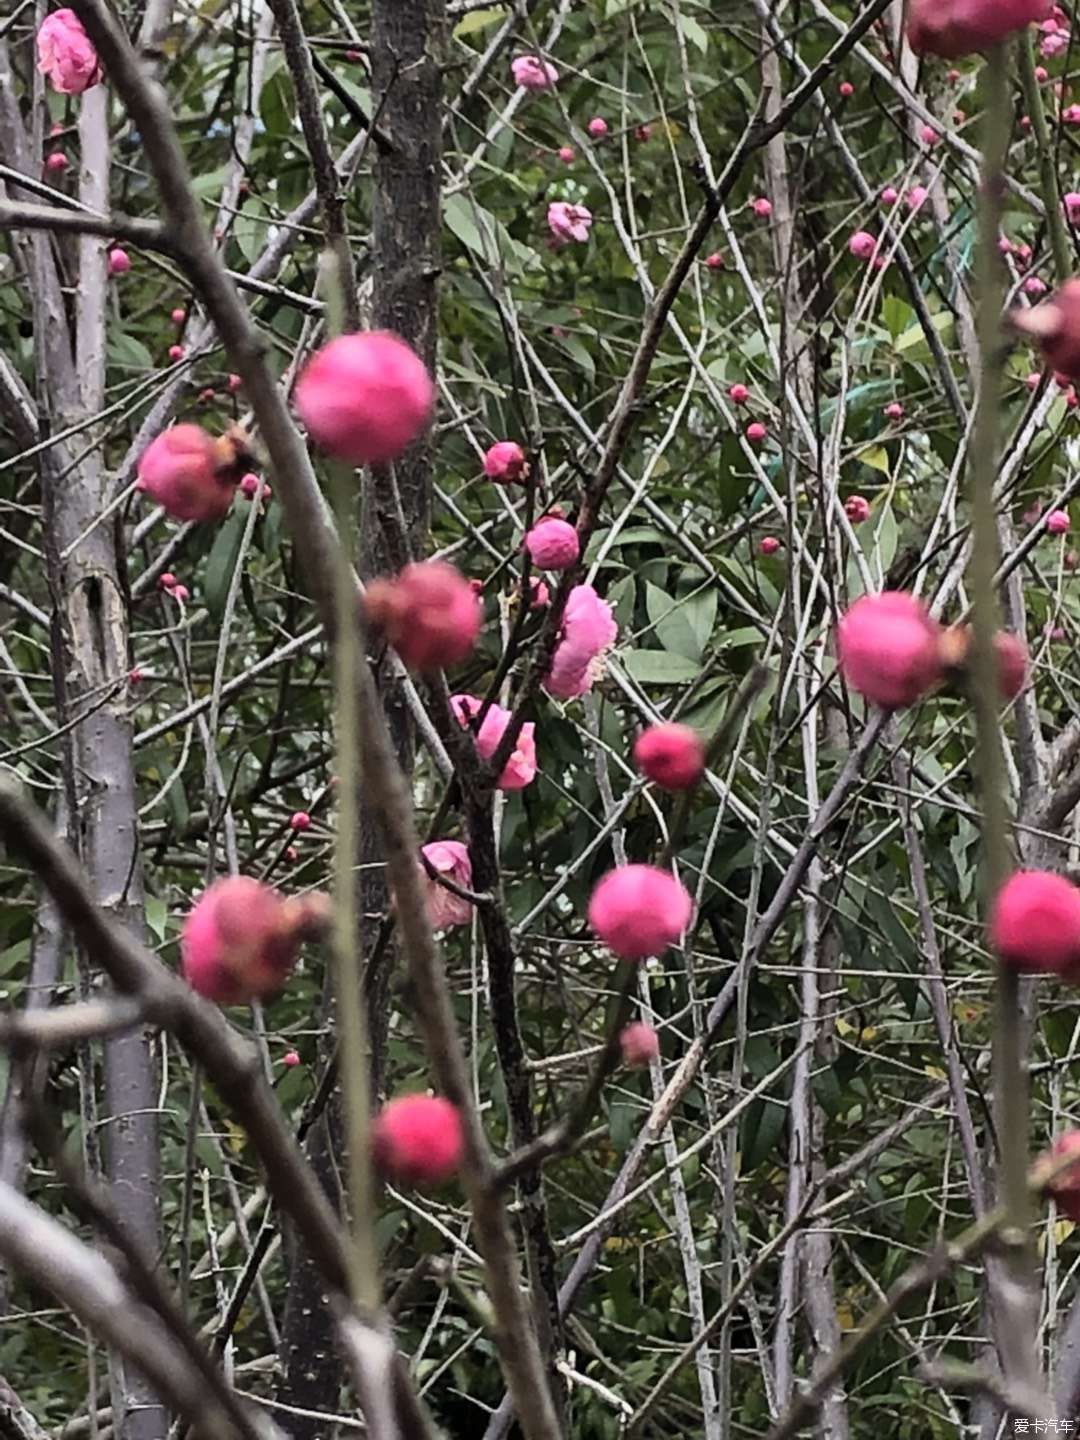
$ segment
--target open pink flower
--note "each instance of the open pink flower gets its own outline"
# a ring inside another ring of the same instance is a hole
[[[38,71],[47,75],[55,91],[65,94],[81,94],[102,80],[102,71],[97,53],[76,13],[69,8],[63,8],[47,16],[38,31],[36,41]]]
[[[506,791],[521,790],[533,781],[537,772],[534,722],[524,722],[519,733],[515,750],[511,754],[497,783],[497,788]],[[493,702],[489,707],[479,729],[474,736],[478,754],[487,761],[493,756],[511,718],[511,712]],[[470,723],[482,708],[482,701],[477,697],[465,694],[457,694],[451,697],[451,707],[455,716],[464,727],[470,727]]]
[[[592,585],[578,585],[571,590],[564,613],[561,635],[553,656],[550,669],[542,684],[549,694],[566,699],[573,698],[586,694],[602,672],[604,654],[616,641],[618,630],[610,606],[600,598]]]
[[[252,877],[232,876],[216,881],[202,894],[186,918],[181,935],[182,972],[189,985],[204,997],[223,1003],[236,1003],[273,994],[283,986],[297,959],[301,942],[324,934],[330,917],[329,900],[320,894],[284,898],[275,890]]]
[[[469,923],[474,908],[472,903],[456,895],[430,877],[425,870],[424,877],[426,888],[425,900],[428,917],[433,929],[440,930]],[[464,889],[471,889],[472,873],[469,854],[465,845],[455,839],[430,842],[422,847],[422,853],[433,869]]]
[[[511,67],[514,83],[527,90],[541,91],[553,88],[559,80],[559,74],[555,66],[536,55],[517,56],[511,63]]]
[[[389,640],[407,666],[426,671],[459,663],[471,653],[482,625],[482,610],[472,586],[450,563],[433,560],[407,564],[396,578],[377,578],[368,585],[363,604],[365,619]]]
[[[547,222],[552,236],[557,245],[562,245],[574,242],[583,243],[587,241],[593,218],[589,209],[584,206],[556,200],[548,205]]]
[[[1068,222],[1074,226],[1080,225],[1080,192],[1070,191],[1063,196],[1063,206]]]
[[[1051,0],[910,0],[907,15],[907,35],[912,48],[919,54],[932,54],[943,58],[954,59],[991,47],[1031,23],[1045,20],[1051,11]]]

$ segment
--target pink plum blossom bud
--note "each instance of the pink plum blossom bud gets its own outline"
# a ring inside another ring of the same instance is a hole
[[[748,402],[750,395],[749,388],[744,384],[740,382],[735,382],[728,388],[728,394],[733,403],[739,405],[743,405]]]
[[[434,384],[423,361],[403,339],[387,330],[346,334],[332,339],[308,362],[295,387],[296,409],[313,440],[331,455],[356,465],[387,463],[397,458],[416,440],[431,420],[435,397]]]
[[[107,268],[109,276],[117,276],[122,275],[130,271],[132,262],[126,251],[119,247],[113,247],[108,251],[107,260]]]
[[[553,654],[550,669],[541,683],[549,694],[566,700],[586,694],[602,674],[605,653],[614,645],[618,631],[610,605],[600,598],[592,585],[578,585],[571,589],[564,612],[560,637]]]
[[[1070,191],[1063,196],[1063,206],[1067,219],[1071,225],[1080,225],[1080,192]]]
[[[289,826],[294,832],[299,833],[307,831],[312,826],[312,818],[308,812],[302,810],[293,813],[289,821]]]
[[[128,673],[128,683],[133,687],[137,686],[142,682],[145,677],[144,673],[139,666],[133,666]]]
[[[202,521],[222,519],[230,507],[237,481],[238,442],[228,435],[216,440],[200,427],[192,424],[179,424],[165,431],[148,446],[138,463],[136,488],[146,493],[176,519]]]
[[[724,269],[725,263],[723,254],[719,252],[714,252],[707,256],[705,262],[706,267],[713,271],[718,271]]]
[[[880,198],[882,203],[887,206],[891,206],[895,205],[899,197],[899,193],[893,185],[887,185],[881,192]]]
[[[321,937],[329,923],[329,901],[320,894],[284,899],[275,890],[250,877],[234,876],[217,881],[204,892],[184,921],[181,939],[182,973],[190,986],[206,998],[223,1003],[238,1003],[273,994],[281,988],[295,964],[302,941]]]
[[[188,587],[179,583],[171,589],[168,593],[181,605],[185,604],[190,598],[190,593]]]
[[[535,576],[530,576],[529,583],[529,609],[545,608],[550,602],[550,590],[545,581]]]
[[[1048,515],[1046,521],[1046,529],[1051,534],[1058,535],[1068,533],[1071,523],[1067,512],[1059,509],[1051,511]]]
[[[1040,372],[1030,372],[1025,378],[1024,383],[1030,392],[1038,389],[1042,378]]]
[[[396,578],[372,580],[364,594],[363,609],[366,622],[387,639],[407,666],[426,672],[461,662],[473,651],[484,615],[471,586],[455,567],[439,560],[407,564]]]
[[[1052,0],[910,0],[907,12],[907,38],[916,54],[931,54],[950,60],[993,47],[1014,32],[1032,23],[1044,20],[1050,12]]]
[[[837,632],[837,650],[840,669],[848,685],[882,708],[894,709],[913,704],[936,684],[941,676],[939,641],[940,628],[920,601],[906,592],[886,591],[876,595],[866,595],[857,600],[840,621]]]
[[[999,691],[1003,699],[1011,701],[1019,695],[1027,683],[1029,667],[1029,656],[1027,646],[1021,637],[1011,632],[999,631],[994,636],[994,647]]]
[[[216,398],[216,392],[213,387],[206,387],[199,392],[198,398],[201,403],[207,405],[213,403]]]
[[[1080,1163],[1058,1168],[1046,1185],[1046,1193],[1051,1196],[1062,1215],[1075,1222],[1080,1222]],[[1046,1156],[1041,1157],[1049,1167],[1060,1167],[1061,1163],[1069,1157],[1074,1156],[1080,1159],[1080,1130],[1073,1129],[1058,1136]]]
[[[60,150],[56,150],[49,153],[44,162],[45,170],[51,173],[62,173],[68,168],[69,162],[65,153]]]
[[[1013,248],[1013,253],[1022,266],[1026,267],[1030,262],[1032,258],[1033,252],[1031,245],[1025,242],[1017,243]]]
[[[573,242],[583,243],[588,240],[590,227],[593,219],[591,212],[587,207],[562,201],[556,201],[549,204],[547,212],[547,223],[553,239],[557,245],[563,245]]]
[[[299,859],[300,852],[297,847],[293,845],[288,845],[284,851],[284,858],[289,863],[296,863]]]
[[[883,409],[884,416],[891,421],[897,422],[903,419],[905,412],[903,404],[897,401],[891,401]]]
[[[1025,293],[1031,296],[1039,296],[1045,293],[1047,288],[1046,284],[1039,276],[1028,276],[1023,283],[1023,289]]]
[[[235,394],[242,388],[243,382],[240,375],[233,373],[229,373],[227,380],[227,389],[230,394]]]
[[[301,1058],[298,1052],[294,1050],[289,1050],[282,1056],[282,1064],[287,1068],[294,1068],[301,1064]]]
[[[559,75],[555,66],[536,55],[526,55],[515,58],[511,64],[512,75],[515,84],[525,89],[533,91],[544,91],[552,88],[558,83]]]
[[[174,589],[178,582],[176,576],[171,572],[165,572],[158,577],[158,584],[160,588],[167,591]]]
[[[946,76],[947,81],[951,84],[956,84],[962,79],[962,73],[958,69],[952,68],[947,71]]]
[[[1080,965],[1080,891],[1064,877],[1050,872],[1030,870],[1014,872],[999,890],[991,906],[988,926],[990,945],[1006,964],[1025,973],[1048,973],[1067,975]]]
[[[175,363],[183,359],[185,355],[185,350],[183,346],[179,344],[172,344],[168,350],[168,358]]]
[[[609,132],[609,126],[604,118],[597,116],[590,119],[587,126],[587,130],[590,136],[596,139],[600,139],[606,136]]]
[[[640,142],[646,142],[650,140],[652,133],[652,127],[646,122],[635,127],[634,134],[635,138]]]
[[[916,185],[905,194],[905,203],[910,212],[916,213],[921,209],[928,197],[929,193],[928,189],[921,185]]]
[[[779,539],[774,536],[764,536],[760,542],[759,549],[761,554],[767,557],[776,554],[781,548]]]
[[[849,98],[855,94],[855,86],[850,82],[845,80],[841,82],[838,88],[838,92],[841,98]]]
[[[1049,76],[1048,72],[1045,67],[1040,65],[1035,67],[1034,73],[1036,79],[1039,84],[1043,84],[1048,80]]]
[[[928,124],[921,127],[919,133],[920,138],[925,145],[931,148],[940,143],[941,137],[940,133],[932,126]]]
[[[183,326],[187,318],[185,309],[181,307],[175,307],[171,313],[171,320],[174,325],[178,327]]]
[[[464,694],[451,696],[451,709],[461,725],[473,734],[478,754],[484,760],[490,760],[497,749],[511,717],[511,712],[494,703],[490,705],[477,731],[474,726],[474,720],[482,708],[482,701],[477,697]],[[524,722],[517,738],[517,743],[497,783],[497,788],[506,791],[521,790],[533,781],[537,772],[534,722]]]
[[[647,1068],[650,1063],[659,1057],[660,1047],[658,1034],[653,1027],[643,1022],[632,1022],[620,1032],[619,1041],[623,1062],[628,1068]]]
[[[753,444],[759,444],[763,442],[767,435],[767,427],[761,421],[750,422],[746,429],[746,438]]]
[[[757,197],[751,203],[751,207],[755,215],[760,218],[768,218],[772,212],[772,206],[770,201],[764,197]]]
[[[260,478],[255,474],[249,472],[243,476],[240,482],[240,489],[247,499],[254,499],[259,492],[260,484]]]
[[[1014,309],[1009,312],[1009,320],[1015,329],[1035,339],[1048,363],[1072,381],[1080,380],[1080,278],[1071,278],[1043,303],[1036,306]]]
[[[642,864],[629,864],[609,871],[593,889],[588,909],[588,923],[599,939],[622,960],[635,961],[658,955],[677,941],[689,925],[693,911],[692,898],[683,886],[669,871]]]
[[[871,259],[875,254],[877,243],[876,238],[867,231],[855,231],[848,241],[848,249],[855,258],[865,261]]]
[[[580,542],[575,527],[565,520],[554,516],[545,516],[540,519],[526,535],[524,545],[533,561],[538,567],[548,570],[565,570],[576,562],[580,553]]]
[[[55,91],[64,94],[81,94],[101,81],[102,71],[97,53],[76,13],[71,8],[63,8],[47,16],[38,30],[36,39],[37,69],[49,79]]]
[[[500,483],[507,483],[526,480],[530,471],[524,450],[517,442],[504,440],[495,443],[489,448],[484,457],[483,467],[485,476]]]
[[[446,1098],[410,1094],[390,1101],[375,1119],[372,1130],[372,1152],[376,1166],[387,1178],[400,1185],[415,1186],[435,1185],[447,1180],[460,1168],[464,1151],[464,1137],[460,1114]]]
[[[864,523],[870,516],[871,510],[869,502],[865,497],[855,495],[848,498],[844,504],[845,513],[852,524]]]
[[[1013,250],[1012,242],[1005,236],[1001,236],[997,242],[997,248],[1000,254],[1004,256],[1009,256]]]
[[[684,724],[670,722],[651,726],[639,735],[633,747],[634,763],[642,774],[665,790],[678,791],[691,788],[698,783],[705,769],[705,749],[700,737],[694,729]]]
[[[424,869],[425,900],[428,917],[432,929],[437,931],[470,923],[474,908],[473,903],[457,895],[436,881]],[[466,846],[456,840],[434,841],[422,847],[422,854],[433,869],[464,889],[471,889],[472,881],[471,861]]]
[[[558,158],[564,163],[569,165],[573,163],[576,157],[576,152],[572,146],[561,146],[558,151]]]

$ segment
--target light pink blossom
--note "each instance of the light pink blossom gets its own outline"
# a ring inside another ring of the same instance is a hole
[[[426,887],[425,900],[429,921],[435,931],[469,923],[474,908],[472,902],[459,897],[430,877],[425,869],[424,878]],[[464,889],[471,889],[472,873],[469,854],[465,845],[455,839],[430,842],[422,847],[422,854],[433,869]]]
[[[497,788],[506,791],[521,790],[533,781],[537,772],[534,722],[526,722],[521,726],[516,745],[497,783]],[[474,737],[477,750],[482,759],[489,760],[497,749],[511,717],[511,712],[492,702]],[[465,694],[457,694],[451,697],[451,709],[463,727],[471,728],[470,723],[482,708],[482,701],[477,697]]]
[[[592,585],[578,585],[571,590],[564,613],[561,635],[553,656],[550,669],[542,684],[549,694],[566,699],[578,697],[588,692],[602,672],[604,654],[616,641],[618,630],[610,606],[600,598]]]
[[[533,91],[543,91],[553,88],[560,77],[555,66],[536,55],[526,55],[515,58],[510,65],[515,84],[525,89]]]
[[[47,16],[38,31],[36,41],[38,71],[47,75],[55,91],[65,94],[81,94],[102,80],[102,71],[97,53],[76,13],[69,8],[63,8]]]
[[[584,243],[588,240],[590,227],[593,219],[591,212],[587,207],[562,201],[556,201],[549,204],[547,212],[547,222],[554,241],[560,245],[572,242]]]

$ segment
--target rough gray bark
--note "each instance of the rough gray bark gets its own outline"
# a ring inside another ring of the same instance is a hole
[[[42,496],[48,577],[53,609],[53,676],[58,712],[70,719],[83,715],[70,731],[69,772],[74,809],[71,829],[99,904],[141,939],[144,917],[131,727],[126,711],[128,628],[117,530],[102,524],[80,538],[111,497],[109,478],[100,451],[86,453],[73,474],[67,450],[58,444],[41,455]],[[105,393],[106,241],[93,235],[79,238],[77,256],[79,282],[74,317],[66,311],[51,240],[43,234],[32,238],[31,284],[34,306],[35,363],[39,425],[43,435],[101,411]],[[158,1210],[159,1162],[156,1077],[149,1033],[137,1031],[112,1038],[105,1047],[104,1133],[106,1170],[122,1220],[151,1254],[159,1248]],[[113,1408],[119,1440],[156,1440],[167,1428],[166,1414],[144,1379],[116,1358],[111,1370]],[[79,121],[83,169],[80,188],[83,201],[97,210],[108,210],[107,92],[98,86],[83,97]]]
[[[393,151],[380,150],[375,172],[372,257],[374,266],[371,326],[397,331],[434,370],[438,316],[436,287],[441,253],[440,171],[441,153],[441,77],[439,65],[445,22],[444,0],[374,0],[371,30],[373,93],[383,101],[379,124],[393,142]],[[357,569],[365,580],[423,555],[430,523],[432,444],[425,437],[392,467],[369,475],[364,491]],[[297,1408],[317,1411],[335,1407],[342,1378],[332,1319],[315,1271],[300,1253],[292,1255],[281,1350],[284,1374],[278,1397]],[[377,1101],[384,1086],[390,979],[397,959],[393,940],[375,953],[380,920],[388,908],[388,890],[379,862],[384,859],[377,824],[361,796],[359,909],[371,1040],[372,1092]],[[340,1093],[335,1089],[326,1117],[309,1141],[311,1162],[328,1193],[337,1201],[337,1170],[342,1148]],[[399,684],[385,669],[379,676],[381,694],[398,758],[407,774],[415,758],[413,725]],[[292,1427],[294,1440],[317,1440],[323,1429],[318,1421],[296,1416]],[[330,986],[324,1001],[328,1018],[333,1016]]]

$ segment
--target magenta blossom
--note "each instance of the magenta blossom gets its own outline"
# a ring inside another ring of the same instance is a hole
[[[425,901],[429,922],[435,931],[469,923],[473,909],[472,902],[459,897],[430,877],[425,869],[424,878],[426,888]],[[464,889],[470,889],[472,882],[471,862],[466,846],[455,839],[430,842],[422,847],[422,854],[433,869]]]
[[[497,788],[507,791],[520,790],[532,782],[537,772],[534,722],[526,722],[521,727],[515,749],[511,754],[497,784]],[[489,706],[485,716],[474,736],[477,750],[482,759],[489,760],[497,749],[511,717],[511,712],[494,703]],[[483,705],[479,698],[465,694],[451,696],[451,706],[455,716],[463,726],[468,727]]]
[[[583,243],[587,241],[593,218],[590,211],[587,207],[562,201],[549,203],[547,214],[547,222],[555,243],[561,245],[573,242]]]
[[[38,70],[48,77],[56,91],[63,94],[81,94],[102,80],[102,71],[97,53],[76,13],[69,8],[63,8],[46,17],[38,31],[36,41]]]
[[[528,55],[515,58],[510,65],[515,84],[527,90],[542,91],[554,88],[559,78],[558,71],[552,64],[535,55]]]
[[[604,655],[614,644],[618,631],[610,606],[600,598],[592,585],[578,585],[571,590],[564,613],[561,636],[555,650],[549,671],[542,683],[547,692],[562,699],[576,698],[588,692],[602,673]]]

